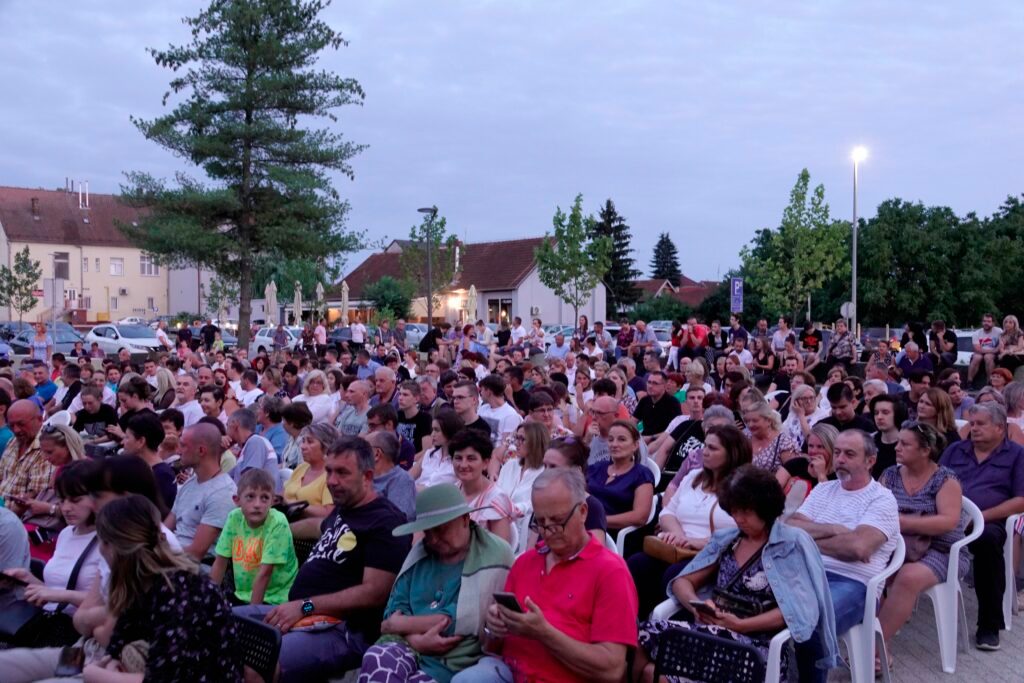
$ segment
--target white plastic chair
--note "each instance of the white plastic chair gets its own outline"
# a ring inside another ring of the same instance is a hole
[[[773,637],[770,643],[766,665],[765,683],[779,683],[780,679],[781,656],[783,646],[792,638],[789,629],[784,629]],[[682,608],[675,598],[669,598],[655,606],[650,615],[651,620],[668,620]]]
[[[877,616],[877,596],[881,585],[901,568],[905,558],[905,545],[902,535],[898,535],[896,548],[889,562],[881,572],[868,581],[866,591],[864,617],[861,623],[856,625],[840,636],[845,644],[850,663],[852,683],[872,683],[874,679],[874,670],[876,643],[881,648],[880,659],[882,663],[882,678],[885,683],[889,683],[890,677],[886,648]]]
[[[70,427],[72,424],[72,418],[71,413],[66,410],[59,410],[52,415],[43,423],[46,425],[61,426]]]
[[[619,530],[616,536],[616,546],[618,554],[624,557],[625,540],[628,535],[642,528],[637,526],[628,526]],[[657,494],[652,497],[651,507],[648,518],[644,525],[647,526],[654,520],[660,497],[660,494]]]
[[[654,488],[657,489],[660,483],[662,473],[657,463],[652,458],[648,458],[642,461],[645,466],[651,471],[654,477]]]
[[[607,549],[621,556],[615,540],[605,531],[604,538],[604,542]]]
[[[971,531],[962,539],[952,544],[950,549],[946,581],[930,588],[923,593],[931,599],[934,609],[943,672],[954,673],[956,668],[958,637],[958,629],[963,650],[967,650],[967,628],[966,614],[959,574],[959,556],[962,549],[968,544],[980,537],[984,530],[984,520],[981,510],[965,496],[962,501],[963,508],[969,517]]]
[[[1016,583],[1015,568],[1013,560],[1014,540],[1014,528],[1017,522],[1023,515],[1019,513],[1006,518],[1006,538],[1003,549],[1005,573],[1005,586],[1003,600],[1003,611],[1005,630],[1010,632],[1012,628],[1012,616],[1018,612],[1016,597]]]

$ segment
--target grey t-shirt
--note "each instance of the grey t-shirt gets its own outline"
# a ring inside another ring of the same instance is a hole
[[[415,484],[408,472],[396,466],[385,474],[374,477],[374,489],[393,504],[411,521],[415,519],[415,505],[416,491]]]
[[[598,462],[610,460],[610,455],[609,446],[606,438],[599,435],[592,437],[590,442],[589,453],[587,464],[588,466]],[[640,461],[643,462],[648,459],[648,450],[645,442],[641,439],[639,446],[640,450]]]
[[[275,450],[268,440],[262,436],[254,434],[247,439],[241,451],[236,464],[229,473],[236,486],[242,473],[250,468],[260,468],[266,471],[271,477],[275,484],[275,493],[281,493],[282,486],[280,474],[280,467]]]
[[[351,405],[347,405],[339,415],[335,422],[335,426],[342,434],[354,436],[362,433],[368,430],[367,422],[368,406],[366,410],[360,413]]]
[[[236,484],[227,473],[221,473],[201,484],[195,475],[179,488],[172,511],[175,518],[175,536],[183,547],[187,547],[193,542],[198,526],[204,524],[222,530],[228,515],[235,506],[233,498],[236,492]],[[207,555],[212,556],[214,547],[212,543]]]
[[[994,326],[989,332],[985,332],[984,328],[980,328],[972,334],[972,342],[980,345],[982,349],[994,349],[998,347],[1000,339],[1002,335],[1002,329]]]
[[[3,507],[0,510],[0,570],[15,568],[29,569],[30,563],[29,541],[27,533],[20,519],[7,508]]]

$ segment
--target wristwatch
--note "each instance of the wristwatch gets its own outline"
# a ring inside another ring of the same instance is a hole
[[[308,617],[314,613],[314,606],[312,600],[306,599],[302,604],[301,610],[304,616]]]

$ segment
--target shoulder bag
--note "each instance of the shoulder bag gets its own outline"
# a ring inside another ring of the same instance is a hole
[[[654,535],[643,538],[643,553],[671,565],[682,561],[691,559],[698,554],[699,550],[688,547],[680,547],[660,539]],[[709,514],[709,524],[711,536],[715,533],[715,525],[713,519],[713,514],[717,503],[716,499],[711,508]]]
[[[764,547],[762,546],[741,566],[731,580],[722,588],[715,587],[712,592],[712,600],[722,611],[731,613],[741,618],[753,617],[775,608],[778,603],[774,600],[763,600],[733,592],[734,587],[748,569],[761,557]]]

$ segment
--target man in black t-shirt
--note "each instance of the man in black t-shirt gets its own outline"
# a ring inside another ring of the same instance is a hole
[[[805,370],[810,372],[820,361],[820,353],[823,341],[823,337],[820,330],[815,329],[813,322],[808,319],[805,324],[798,338],[800,348],[804,354]]]
[[[503,378],[506,384],[506,400],[511,399],[511,402],[521,415],[526,415],[529,411],[530,394],[523,386],[525,377],[523,369],[518,366],[510,366],[503,373]]]
[[[79,433],[84,432],[95,438],[101,437],[105,439],[107,427],[118,424],[118,418],[115,409],[111,406],[102,402],[103,392],[101,388],[92,386],[85,386],[80,393],[83,409],[76,412],[76,419],[72,429]]]
[[[300,569],[289,594],[290,601],[279,606],[258,605],[235,608],[237,614],[253,617],[281,630],[283,634],[279,663],[282,683],[316,680],[343,675],[347,671],[358,667],[366,650],[379,637],[383,611],[398,573],[411,546],[411,536],[394,537],[391,532],[407,519],[392,503],[378,495],[373,486],[374,459],[369,443],[357,436],[342,436],[329,447],[325,461],[327,483],[336,507],[326,519],[311,518],[292,524],[292,531],[296,538],[319,539]],[[325,629],[307,633],[293,630],[299,620],[315,616],[328,616],[341,621]]]
[[[206,351],[210,351],[211,348],[215,340],[216,333],[220,332],[220,328],[213,324],[212,318],[198,331],[203,341],[203,345]]]
[[[946,328],[944,320],[937,320],[932,323],[931,333],[929,339],[929,353],[934,367],[938,370],[952,366],[956,362],[958,349],[956,333]]]
[[[429,413],[420,410],[420,385],[413,381],[406,381],[401,384],[398,391],[398,420],[397,431],[399,436],[413,443],[417,453],[423,450],[423,438],[429,436],[431,432],[431,417]]]
[[[831,416],[823,419],[821,423],[833,426],[840,432],[857,429],[869,434],[875,431],[875,426],[865,415],[856,413],[856,403],[854,394],[852,389],[844,383],[838,383],[829,387],[826,396],[829,401],[832,412]]]
[[[456,383],[452,396],[453,407],[456,413],[463,422],[465,428],[479,431],[485,434],[490,438],[491,430],[487,422],[478,416],[479,398],[479,390],[474,382],[467,380]]]
[[[647,378],[647,395],[640,400],[634,412],[634,416],[638,421],[644,423],[642,433],[646,441],[650,442],[655,436],[664,432],[668,425],[673,419],[681,414],[681,407],[678,400],[666,392],[667,376],[661,369],[648,373]]]

